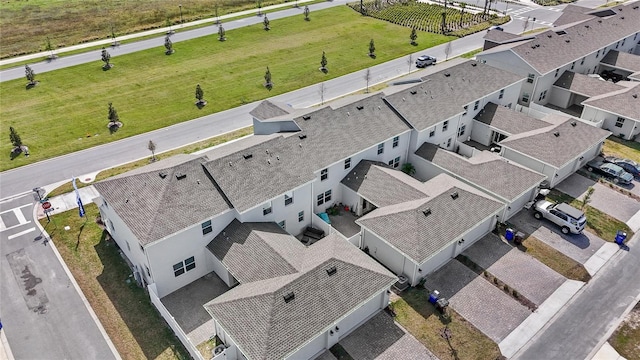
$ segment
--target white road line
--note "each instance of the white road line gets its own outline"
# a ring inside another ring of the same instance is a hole
[[[26,222],[15,225],[7,228],[1,229],[0,228],[0,232],[2,232],[13,229],[17,227],[31,223],[31,221],[26,221]]]
[[[6,228],[6,227],[0,215],[0,232],[4,231]]]
[[[23,205],[7,210],[0,212],[0,215],[6,213],[13,211],[17,209],[20,209],[24,207],[33,206],[33,204],[27,204]]]
[[[8,240],[11,240],[15,238],[26,234],[31,232],[35,231],[35,227],[33,227],[31,228],[18,233],[8,236]]]
[[[22,212],[18,209],[13,208],[14,212],[14,213],[18,221],[18,223],[22,225],[23,224],[27,223],[27,221]]]

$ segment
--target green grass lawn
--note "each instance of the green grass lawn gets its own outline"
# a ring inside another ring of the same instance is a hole
[[[630,159],[636,162],[640,163],[640,142],[624,140],[614,136],[610,136],[605,142],[603,149],[603,151],[606,155],[610,155],[622,158]]]
[[[363,16],[345,6],[312,13],[309,23],[300,16],[271,21],[271,31],[264,31],[261,24],[226,32],[228,41],[220,42],[215,35],[173,44],[177,53],[170,56],[164,55],[163,41],[159,40],[157,48],[112,58],[113,68],[103,72],[100,59],[88,64],[36,75],[39,85],[29,90],[25,90],[26,78],[0,83],[0,117],[4,120],[0,132],[0,138],[7,139],[9,126],[14,126],[30,150],[31,156],[8,159],[12,144],[2,141],[0,152],[7,155],[0,158],[0,171],[142,133],[289,91],[369,67],[418,50],[431,47],[453,39],[446,36],[420,32],[417,47],[409,44],[410,29]],[[113,102],[124,125],[117,133],[110,135],[107,126],[107,104]],[[195,85],[200,83],[209,105],[200,110],[194,105]],[[263,86],[263,76],[269,65],[275,86],[270,93]],[[325,74],[318,70],[322,53],[326,51],[329,73]],[[376,60],[367,56],[369,41],[372,37],[376,44]]]
[[[614,333],[609,340],[610,344],[617,350],[619,354],[629,360],[640,360],[640,303],[636,303],[635,307],[627,316]]]
[[[87,204],[85,218],[79,218],[77,209],[53,215],[50,224],[44,218],[41,223],[50,235],[61,255],[122,358],[127,359],[188,359],[189,355],[180,342],[166,325],[152,304],[144,289],[138,287],[131,276],[131,271],[118,252],[114,242],[106,240],[106,233],[94,222],[99,213],[95,204]],[[64,230],[64,226],[69,226],[70,230]]]
[[[591,279],[591,277],[584,267],[579,263],[556,250],[552,247],[532,236],[528,236],[518,248],[518,249],[527,253],[553,270],[563,276],[569,279],[587,282]]]
[[[423,288],[410,288],[401,293],[400,299],[393,302],[393,307],[397,315],[395,319],[397,321],[441,360],[470,359],[484,360],[489,359],[499,359],[501,354],[497,345],[481,332],[450,308],[448,310],[451,318],[447,319],[440,316],[428,301],[429,293]],[[449,344],[441,334],[446,326],[449,330],[451,335]]]

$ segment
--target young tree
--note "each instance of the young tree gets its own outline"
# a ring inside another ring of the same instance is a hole
[[[270,30],[270,22],[268,18],[266,13],[265,13],[263,21],[264,29],[265,30],[267,31]]]
[[[310,10],[308,6],[305,6],[304,11],[305,21],[310,21],[309,14],[310,14]]]
[[[119,118],[117,111],[110,101],[108,105],[108,127],[111,132],[112,133],[118,130],[123,125]]]
[[[409,73],[411,73],[412,67],[413,65],[413,61],[412,54],[409,54],[407,62],[409,66]]]
[[[416,45],[417,45],[416,41],[418,36],[415,28],[412,28],[410,36],[410,40],[411,40],[410,44],[415,46]]]
[[[52,45],[49,37],[47,37],[45,44],[45,51],[49,51],[49,55],[46,57],[50,60],[53,60],[57,58],[58,56],[53,53],[54,49]]]
[[[488,5],[490,0],[485,0],[482,14],[486,19],[488,9]]]
[[[169,35],[168,34],[165,38],[165,40],[164,45],[166,49],[165,53],[166,55],[170,55],[174,53],[175,51],[173,48],[172,42]]]
[[[265,82],[264,86],[270,91],[273,87],[273,84],[271,74],[269,67],[267,67],[266,71],[264,76]]]
[[[581,203],[581,207],[582,211],[591,201],[591,198],[594,191],[595,191],[594,187],[588,187],[587,191],[585,194]]]
[[[448,55],[449,57],[452,51],[452,41],[449,41],[445,47],[444,52],[446,56],[446,59],[444,60],[448,60]]]
[[[366,82],[366,88],[365,92],[368,93],[369,93],[369,84],[371,79],[371,75],[370,68],[367,68],[365,74],[364,78]]]
[[[219,16],[218,13],[219,5],[217,1],[216,0],[215,7],[215,15],[216,19],[215,24],[220,24]]]
[[[321,61],[321,65],[320,70],[323,72],[327,73],[328,71],[328,69],[326,67],[326,66],[328,63],[325,52],[323,50]]]
[[[523,31],[526,31],[528,26],[529,26],[530,17],[527,17],[527,18],[524,23],[523,27]]]
[[[22,141],[19,135],[12,126],[11,128],[10,126],[10,139],[11,143],[14,147],[14,150],[17,149],[21,148],[23,145]]]
[[[148,145],[148,151],[149,149],[152,153],[152,157],[151,162],[156,161],[155,152],[156,148],[156,144],[151,140],[149,140]]]
[[[222,25],[220,23],[219,26],[218,33],[219,37],[219,41],[224,41],[226,40],[225,31]]]
[[[172,24],[171,20],[167,17],[165,24],[165,26],[169,29],[166,32],[167,35],[171,35],[175,33],[174,29],[173,31],[172,28]]]
[[[376,57],[375,52],[375,48],[374,39],[371,39],[369,45],[369,55],[371,58],[375,58]]]
[[[466,7],[466,3],[459,3],[460,9],[460,14],[459,27],[462,27],[463,21],[464,12]]]
[[[325,84],[326,83],[322,82],[319,87],[319,92],[321,100],[321,105],[325,104],[324,103],[325,96],[326,90]]]
[[[202,107],[206,105],[207,102],[203,99],[203,95],[204,95],[203,91],[200,85],[201,84],[197,84],[195,92],[195,96],[197,100],[196,104],[198,107]]]
[[[25,75],[27,79],[30,82],[26,85],[29,86],[27,87],[35,85],[37,83],[35,80],[35,72],[31,69],[29,65],[25,65]]]
[[[446,11],[444,11],[441,13],[442,19],[441,30],[442,34],[445,34],[447,30],[446,21],[446,15],[447,15]]]
[[[116,36],[115,32],[114,27],[115,26],[111,25],[111,37],[113,42],[112,43],[112,47],[114,47],[119,46],[119,42],[116,40]]]
[[[110,64],[110,60],[111,56],[107,50],[103,47],[102,49],[101,56],[102,61],[104,62],[103,69],[106,70],[110,69],[110,68],[114,65]]]
[[[262,16],[261,7],[261,0],[257,0],[257,5],[258,9],[257,16]]]

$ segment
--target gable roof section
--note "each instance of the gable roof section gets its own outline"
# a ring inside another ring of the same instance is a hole
[[[620,52],[616,50],[610,50],[605,57],[601,60],[601,64],[605,64],[607,65],[634,73],[640,71],[640,56],[624,52]]]
[[[496,30],[488,30],[483,39],[491,41],[497,43],[501,43],[513,41],[517,39],[524,39],[520,35],[514,34],[506,31]]]
[[[558,35],[552,30],[537,34],[534,39],[510,49],[541,74],[545,74],[573,61],[577,60],[600,49],[637,32],[640,21],[640,10],[635,3],[624,6],[620,5],[611,9],[618,14],[605,18],[595,17],[566,28],[566,35]]]
[[[100,194],[122,219],[143,246],[210,218],[229,209],[229,205],[210,178],[202,164],[206,160],[202,157],[196,158],[182,156],[163,163],[154,164],[99,182],[94,185]],[[176,178],[180,174],[186,175],[181,179]]]
[[[353,103],[334,109],[327,107],[312,111],[303,117],[294,119],[301,131],[284,135],[232,154],[209,161],[205,165],[229,200],[239,212],[243,212],[313,180],[316,172],[350,156],[410,130],[409,126],[382,100],[382,94],[377,94]],[[250,158],[245,159],[243,155],[251,154]]]
[[[342,179],[341,183],[354,191],[378,207],[392,205],[420,198],[426,198],[427,195],[414,186],[410,185],[412,179],[418,187],[423,184],[398,170],[391,169],[382,163],[363,160],[346,176]],[[403,182],[401,175],[405,175],[406,179]],[[391,173],[400,173],[395,176]]]
[[[396,277],[355,247],[334,234],[331,234],[307,248],[303,257],[301,272],[265,280],[239,285],[203,306],[235,341],[247,358],[268,360],[282,359],[319,334],[366,300],[386,289],[395,281]],[[292,292],[295,298],[286,303],[283,297]],[[333,275],[329,275],[327,270],[333,267],[337,270]]]
[[[475,162],[475,156],[469,159],[429,143],[425,142],[415,153],[450,173],[497,195],[508,201],[512,201],[525,192],[537,186],[544,180],[546,176],[517,165],[508,162],[496,154],[488,152],[482,152],[482,162]]]
[[[514,111],[505,107],[489,102],[485,106],[474,118],[475,120],[488,125],[500,131],[510,135],[517,134],[549,126],[549,123],[531,117],[519,112]]]
[[[293,109],[285,105],[274,102],[270,100],[265,100],[260,103],[257,107],[250,111],[250,115],[258,119],[263,120],[275,117],[287,115],[293,111]]]
[[[589,97],[600,95],[623,89],[623,87],[610,82],[602,81],[602,80],[585,75],[569,71],[565,71],[553,85],[566,89],[573,93]]]
[[[414,262],[421,264],[446,246],[482,221],[497,212],[504,204],[453,186],[446,191],[430,199],[420,199],[396,205],[379,208],[360,218],[356,222],[373,232],[411,258]],[[430,208],[430,214],[426,215],[422,212]],[[450,195],[457,191],[456,200]]]
[[[465,106],[483,97],[525,79],[521,76],[473,61],[468,61],[427,76],[423,78],[423,83],[387,96],[385,98],[416,130],[422,131],[463,112]]]
[[[298,241],[292,241],[291,236],[275,223],[241,223],[237,220],[233,220],[230,224],[211,241],[207,246],[210,252],[218,258],[240,284],[273,278],[296,273],[300,267],[300,256],[306,247]]]
[[[560,124],[510,137],[500,142],[500,145],[515,150],[528,156],[558,168],[560,168],[593,146],[600,142],[604,141],[610,132],[601,129],[571,118],[568,118]]]
[[[600,109],[622,117],[640,121],[640,82],[632,82],[625,85],[629,87],[615,92],[586,100],[582,104]]]

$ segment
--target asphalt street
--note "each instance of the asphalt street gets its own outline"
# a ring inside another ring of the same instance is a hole
[[[629,251],[619,251],[608,263],[578,294],[555,319],[525,346],[514,358],[521,360],[534,360],[545,359],[564,360],[587,359],[592,350],[602,343],[603,337],[614,327],[618,324],[618,320],[630,304],[635,303],[640,290],[640,245],[638,241],[640,234],[636,234]]]
[[[0,316],[4,331],[15,359],[118,359],[109,346],[110,340],[105,339],[56,256],[50,244],[42,235],[34,223],[33,214],[34,199],[32,195],[27,195],[1,203],[0,220],[0,278],[2,283]],[[59,223],[52,226],[64,226]]]

